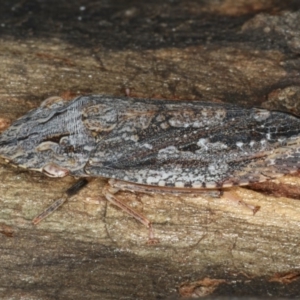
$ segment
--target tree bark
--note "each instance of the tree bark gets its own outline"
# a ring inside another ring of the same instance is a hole
[[[287,176],[264,185],[232,189],[244,202],[262,207],[254,216],[248,208],[223,198],[211,198],[205,195],[180,196],[119,193],[118,197],[145,215],[152,221],[159,244],[147,245],[148,229],[102,199],[101,190],[105,183],[105,179],[92,179],[88,186],[52,215],[36,226],[31,224],[31,219],[53,202],[74,182],[75,178],[51,179],[39,173],[14,168],[2,161],[0,168],[0,234],[1,298],[52,299],[161,299],[211,295],[238,295],[292,297],[299,295],[300,249],[300,208],[299,195],[300,179],[296,176]],[[132,1],[115,1],[108,5],[99,1],[70,1],[51,2],[23,1],[3,1],[1,13],[0,129],[4,130],[11,122],[38,105],[49,96],[58,95],[70,99],[80,94],[124,95],[129,87],[131,96],[146,98],[180,99],[227,102],[239,105],[278,109],[300,115],[299,55],[300,51],[300,7],[293,2],[282,4],[271,1],[216,1],[198,3],[193,1],[169,2],[153,1],[149,4]],[[99,199],[99,203],[87,202],[90,198]]]

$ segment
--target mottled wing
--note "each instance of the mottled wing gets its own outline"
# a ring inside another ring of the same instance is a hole
[[[262,181],[295,171],[300,167],[299,158],[299,133],[300,119],[288,114],[258,109],[244,109],[229,105],[195,102],[145,101],[131,100],[124,106],[112,107],[107,104],[100,106],[89,107],[85,112],[85,126],[92,131],[97,141],[97,145],[85,169],[86,173],[92,176],[101,176],[150,185],[201,188],[211,188],[245,184]]]

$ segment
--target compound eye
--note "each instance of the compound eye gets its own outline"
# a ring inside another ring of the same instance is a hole
[[[65,168],[60,167],[55,164],[50,163],[50,164],[45,165],[42,170],[44,174],[45,174],[50,177],[64,177],[69,174],[69,170]]]
[[[54,107],[58,107],[63,105],[68,101],[66,101],[62,98],[58,96],[52,96],[43,101],[40,106],[42,108],[49,108],[49,109]]]

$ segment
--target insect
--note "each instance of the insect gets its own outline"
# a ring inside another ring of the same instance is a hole
[[[68,175],[84,178],[66,192],[65,196],[57,201],[32,222],[37,223],[51,212],[64,203],[69,196],[85,185],[85,177],[102,177],[109,178],[108,185],[104,188],[103,193],[107,200],[123,209],[150,229],[150,238],[153,235],[151,221],[119,200],[116,194],[119,190],[128,190],[134,192],[154,193],[158,192],[195,193],[205,190],[221,189],[238,185],[246,185],[271,179],[290,173],[297,172],[300,166],[300,119],[292,114],[255,108],[243,108],[228,104],[193,101],[177,101],[125,98],[100,95],[79,96],[69,102],[57,97],[48,98],[37,108],[31,111],[13,123],[0,137],[0,156],[17,166],[42,172],[51,177],[62,177]]]

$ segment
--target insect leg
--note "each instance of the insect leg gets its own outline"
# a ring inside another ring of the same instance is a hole
[[[109,182],[110,185],[123,191],[128,191],[134,193],[139,192],[137,193],[155,194],[159,193],[160,194],[170,194],[178,196],[187,195],[199,195],[204,194],[214,198],[218,198],[222,196],[222,190],[216,189],[207,189],[179,188],[169,187],[151,186],[132,183],[114,179],[110,179]]]
[[[150,186],[137,184],[114,179],[110,179],[109,184],[120,190],[133,192],[134,193],[138,192],[139,193],[154,194],[158,193],[165,194],[172,194],[178,196],[195,194],[193,195],[201,195],[205,194],[207,196],[214,198],[218,198],[222,197],[226,199],[234,202],[244,206],[252,211],[254,216],[261,206],[252,205],[245,202],[233,191],[225,189],[193,189],[185,188],[187,189],[168,187]]]
[[[62,197],[57,200],[43,211],[42,213],[35,217],[32,221],[33,224],[36,225],[55,211],[67,201],[70,197],[74,195],[84,187],[89,182],[85,179],[80,179],[67,190],[66,191]]]
[[[244,201],[233,191],[227,191],[227,190],[223,192],[223,197],[229,200],[236,202],[240,205],[242,205],[249,209],[253,212],[253,215],[257,214],[256,213],[260,208],[260,206],[257,206],[249,204]]]
[[[150,244],[154,244],[158,242],[158,240],[154,238],[154,234],[152,224],[145,216],[138,212],[137,212],[117,198],[115,194],[122,189],[118,188],[117,188],[108,183],[103,189],[103,194],[108,201],[112,204],[118,207],[133,217],[138,221],[144,225],[149,229],[149,238],[148,243]]]
[[[43,211],[42,213],[35,217],[32,221],[33,224],[36,225],[51,214],[67,201],[68,198],[66,197],[64,197],[57,200]]]

